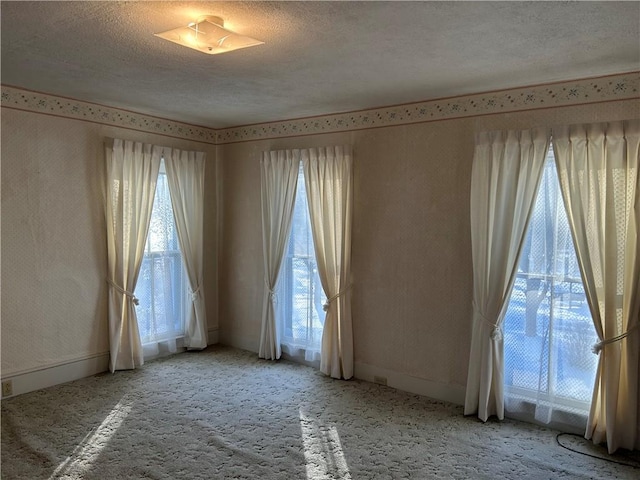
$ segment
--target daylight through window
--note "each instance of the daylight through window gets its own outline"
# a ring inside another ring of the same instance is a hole
[[[178,338],[184,334],[184,321],[186,308],[187,286],[183,262],[178,240],[167,179],[163,161],[160,168],[155,195],[149,231],[146,242],[144,256],[135,292],[139,300],[136,310],[142,345]]]
[[[278,287],[278,306],[281,320],[280,331],[281,344],[284,352],[294,356],[303,356],[308,361],[319,360],[324,318],[323,304],[325,299],[318,272],[311,229],[303,169],[300,164],[290,238],[282,265]]]
[[[553,153],[551,149],[548,154],[536,201],[525,239],[516,277],[504,323],[505,389],[505,411],[533,415],[536,421],[547,423],[554,421],[582,426],[589,411],[598,358],[590,349],[598,341],[586,298],[561,193]]]

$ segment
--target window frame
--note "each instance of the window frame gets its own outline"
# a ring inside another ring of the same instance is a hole
[[[164,158],[162,156],[156,184],[149,229],[145,242],[145,246],[135,293],[138,298],[145,297],[137,290],[142,284],[141,274],[144,270],[145,262],[151,261],[151,268],[149,304],[147,308],[151,323],[155,321],[155,288],[162,288],[172,290],[173,281],[167,286],[164,281],[159,287],[155,278],[153,266],[154,261],[161,259],[179,260],[179,273],[173,272],[173,276],[179,276],[180,292],[172,294],[174,303],[177,299],[178,305],[173,308],[174,312],[180,312],[178,320],[173,322],[173,329],[168,329],[166,333],[157,337],[143,336],[140,319],[144,305],[137,305],[136,310],[138,321],[138,329],[142,345],[149,345],[172,340],[180,340],[184,339],[189,303],[189,282],[177,232],[172,201],[167,178]],[[172,243],[175,242],[176,249],[156,250],[151,248],[151,224],[156,213],[156,202],[158,198],[158,185],[162,182],[166,183],[168,203],[165,207],[171,212],[172,232]]]
[[[508,371],[513,366],[508,363],[509,352],[504,351],[503,382],[505,400],[509,399],[532,405],[537,408],[546,407],[568,414],[587,418],[591,405],[591,395],[586,401],[556,392],[557,357],[560,346],[554,338],[554,323],[563,320],[555,309],[556,285],[560,283],[569,283],[569,309],[572,302],[574,285],[580,285],[575,293],[584,295],[584,286],[579,269],[572,235],[569,228],[568,235],[574,258],[571,273],[565,255],[563,275],[557,271],[557,259],[554,255],[550,260],[553,264],[545,264],[546,273],[521,270],[523,251],[519,260],[516,279],[509,295],[503,326],[504,338],[504,347],[506,351],[510,336],[516,334],[527,335],[526,312],[522,314],[525,324],[520,332],[512,332],[507,330],[509,316],[518,280],[529,279],[538,279],[547,283],[546,290],[536,309],[536,319],[540,318],[544,302],[548,300],[548,327],[541,346],[540,360],[537,364],[539,371],[538,389],[530,388],[519,385],[513,385],[513,379],[508,383]],[[551,145],[545,158],[545,162],[553,163],[553,167],[545,166],[542,172],[543,176],[547,174],[546,168],[554,168],[555,175],[550,179],[541,179],[534,204],[535,209],[545,186],[544,181],[556,181],[556,208],[562,208],[565,220],[568,221],[558,179],[553,149]],[[534,221],[533,212],[525,234],[525,243],[531,232]],[[598,341],[589,311],[590,324],[593,329],[593,340]],[[545,382],[540,380],[544,368]],[[596,361],[592,371],[595,380]],[[525,296],[525,309],[527,289],[522,289]],[[555,231],[553,243],[557,242]],[[585,296],[584,303],[588,306]],[[559,227],[554,224],[554,230]],[[547,385],[545,389],[540,385]]]
[[[280,343],[284,352],[295,356],[304,351],[305,360],[315,360],[319,359],[324,323],[325,312],[322,306],[326,300],[324,292],[319,276],[309,209],[307,200],[303,164],[301,160],[299,167],[295,201],[292,213],[291,229],[288,237],[277,288],[278,296],[278,311],[280,319],[278,325],[280,332]],[[312,277],[312,281],[308,281],[308,290],[304,296],[307,310],[304,321],[306,341],[300,341],[300,337],[294,334],[295,310],[295,286],[296,278],[294,272],[296,262],[306,264],[307,278]],[[296,228],[296,212],[299,208],[305,211],[307,245],[306,254],[295,252]],[[317,320],[320,326],[314,328],[313,323]],[[314,317],[314,308],[318,318]],[[315,342],[310,343],[311,336]]]

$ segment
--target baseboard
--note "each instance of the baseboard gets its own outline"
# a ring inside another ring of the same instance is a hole
[[[10,380],[12,384],[13,396],[84,378],[107,371],[109,367],[109,353],[105,352],[54,366],[24,373],[7,376],[2,378],[2,382]],[[446,401],[459,405],[464,405],[465,391],[464,387],[439,383],[370,365],[356,362],[355,367],[355,378],[375,383],[386,380],[386,385],[399,390],[422,395],[438,400]],[[233,347],[257,353],[255,338],[238,335],[225,335],[220,340],[218,328],[210,328],[208,332],[208,344],[216,344],[220,342]]]
[[[218,344],[219,342],[219,328],[217,327],[212,327],[214,328],[209,328],[207,334],[207,344],[210,345]]]
[[[252,336],[236,335],[235,334],[223,333],[220,337],[220,342],[221,344],[248,351],[258,353],[258,339]]]
[[[376,383],[381,383],[393,388],[407,392],[422,395],[437,400],[445,401],[460,405],[464,405],[465,395],[465,388],[460,386],[443,384],[382,368],[362,363],[356,362],[354,366],[354,377],[358,379]]]
[[[108,371],[109,367],[109,352],[105,352],[50,367],[46,367],[41,369],[7,376],[2,378],[2,382],[11,381],[12,387],[12,395],[5,396],[4,398],[18,395],[64,383],[76,380]]]
[[[52,366],[22,373],[12,374],[2,378],[2,382],[11,381],[12,389],[12,395],[3,396],[7,398],[18,395],[72,381],[87,377],[108,371],[109,367],[109,352],[105,352],[98,354]],[[219,336],[218,327],[208,329],[208,344],[210,345],[219,343]],[[152,361],[150,357],[147,361]]]
[[[385,379],[388,386],[407,392],[422,395],[437,400],[445,401],[464,406],[465,396],[465,388],[461,386],[443,384],[363,363],[356,362],[354,370],[354,378],[374,383],[378,380]],[[224,333],[219,337],[222,344],[248,351],[257,353],[257,339],[253,337]],[[283,355],[284,359],[290,357]]]

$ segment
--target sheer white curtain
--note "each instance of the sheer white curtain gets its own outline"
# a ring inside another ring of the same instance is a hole
[[[259,358],[272,359],[278,359],[281,355],[280,341],[276,325],[276,291],[280,269],[291,229],[291,220],[294,206],[300,158],[300,150],[264,151],[261,164],[262,229],[265,279],[265,289],[259,350]]]
[[[109,301],[108,308],[110,347],[110,370],[131,369],[144,364],[142,347],[138,328],[135,307],[137,300],[133,294],[136,284],[144,252],[161,158],[161,148],[141,143],[115,139],[111,145],[109,141],[106,146],[106,174],[105,209],[107,232]]]
[[[573,236],[586,294],[597,333],[600,340],[594,349],[600,356],[586,435],[596,443],[606,442],[610,453],[619,448],[640,448],[640,406],[639,383],[640,348],[640,173],[640,120],[578,126],[554,129],[554,147],[562,191]]]
[[[165,165],[179,242],[190,286],[192,305],[186,318],[184,342],[184,347],[192,349],[204,349],[207,345],[207,328],[203,281],[204,272],[203,251],[204,172],[205,164],[205,153],[185,151],[174,149],[165,159]]]
[[[584,431],[591,402],[597,360],[590,348],[597,340],[583,286],[558,179],[554,154],[551,148],[545,160],[544,169],[518,264],[518,270],[503,324],[504,348],[504,394],[505,416],[548,424],[561,429],[575,432]]]
[[[153,205],[143,258],[134,293],[140,302],[136,308],[137,323],[144,354],[144,360],[172,353],[176,353],[178,349],[178,340],[183,338],[186,313],[188,281],[180,247],[172,206],[170,191],[164,161],[161,161],[159,174],[157,180]],[[170,155],[171,149],[166,148],[162,156]]]
[[[473,276],[474,283],[472,337],[464,411],[465,415],[476,413],[481,420],[486,421],[490,415],[497,415],[501,420],[504,416],[503,342],[501,328],[517,269],[517,263],[544,165],[545,156],[549,146],[549,133],[545,130],[538,129],[519,132],[514,131],[481,133],[477,136],[472,169],[471,198],[471,221]]]
[[[351,235],[352,227],[353,189],[352,157],[349,147],[336,146],[332,147],[303,150],[303,163],[312,230],[319,275],[325,294],[328,299],[325,305],[326,315],[323,329],[320,370],[331,377],[350,379],[353,374],[353,344],[350,289],[351,281]]]
[[[282,352],[295,360],[319,364],[325,313],[323,307],[325,298],[317,267],[303,168],[301,162],[299,170],[290,234],[278,280],[276,318]]]

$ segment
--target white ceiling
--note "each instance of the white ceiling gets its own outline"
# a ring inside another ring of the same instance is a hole
[[[485,91],[640,70],[640,2],[166,2],[144,1],[114,2],[0,2],[1,29],[1,82],[5,84],[216,128],[377,107]],[[171,43],[152,35],[187,23],[206,13],[223,17],[228,28],[264,41],[263,45],[212,57]]]

